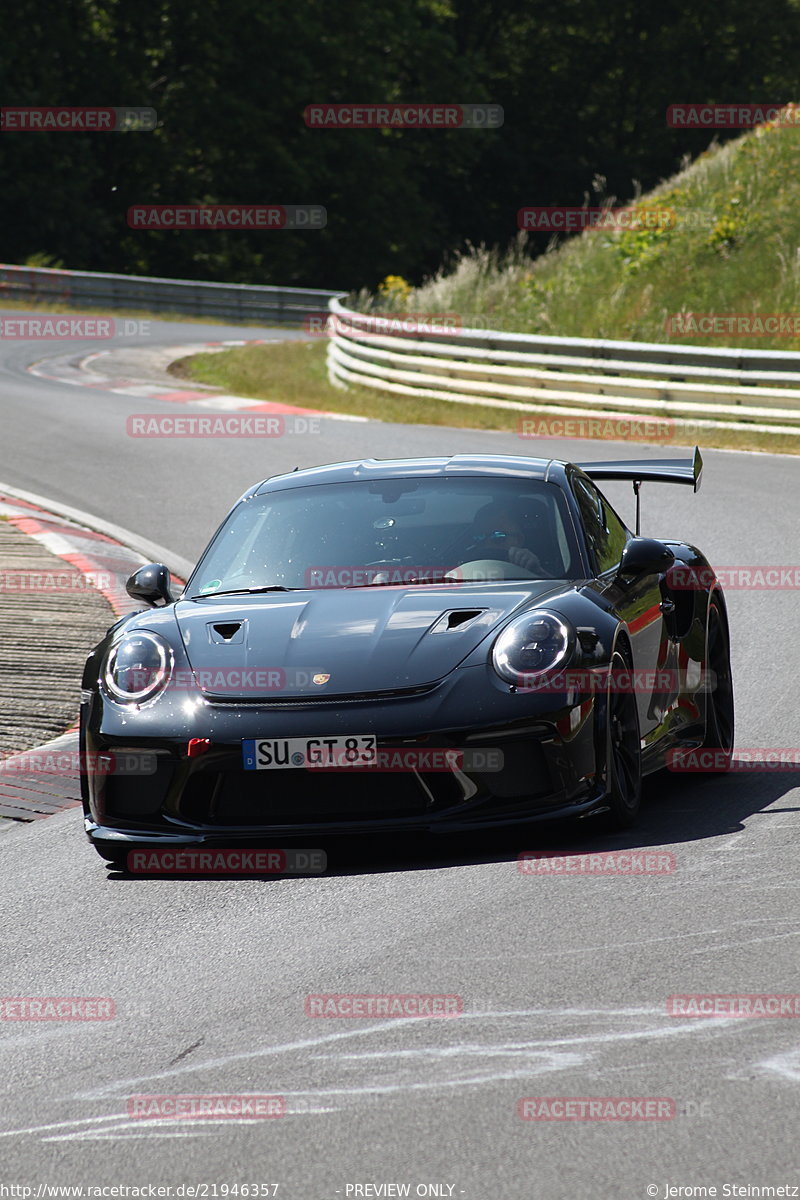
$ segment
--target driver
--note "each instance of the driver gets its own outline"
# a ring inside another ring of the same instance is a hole
[[[502,559],[529,571],[539,574],[543,572],[542,565],[535,553],[524,545],[527,539],[526,528],[530,526],[530,521],[523,512],[512,505],[500,502],[493,502],[486,505],[476,513],[473,524],[473,538],[470,549],[480,549],[487,558]]]

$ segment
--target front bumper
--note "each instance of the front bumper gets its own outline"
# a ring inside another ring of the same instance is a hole
[[[109,750],[129,760],[135,748],[155,757],[156,771],[148,775],[89,774],[85,829],[93,842],[124,842],[145,845],[239,845],[267,837],[300,838],[399,832],[452,832],[590,812],[600,800],[595,784],[594,758],[581,743],[567,744],[552,727],[537,726],[524,732],[482,741],[482,745],[502,750],[502,770],[489,772],[405,770],[401,772],[296,769],[276,771],[244,771],[240,746],[213,745],[201,758],[187,758],[185,746],[135,746],[130,742],[91,747],[100,758]],[[404,741],[401,748],[419,754],[425,743]],[[398,750],[402,743],[379,741],[379,749]],[[463,748],[453,737],[450,747]]]
[[[82,715],[82,737],[89,765],[83,784],[86,831],[99,850],[103,844],[206,846],[258,844],[267,839],[301,839],[406,832],[455,832],[584,814],[602,803],[596,776],[595,734],[599,703],[594,699],[554,706],[552,696],[516,695],[490,684],[482,671],[470,671],[457,696],[449,685],[423,696],[393,701],[308,707],[202,706],[187,719],[177,712],[157,720],[153,709],[126,720],[94,690]],[[418,753],[443,748],[472,752],[501,752],[500,770],[454,769],[430,772],[423,767],[398,771],[297,769],[250,771],[243,768],[242,741],[248,738],[376,734],[378,751]],[[151,774],[106,774],[92,767],[109,751],[122,757],[144,751],[154,756],[157,769]],[[206,737],[211,745],[200,757],[188,757],[188,740]]]

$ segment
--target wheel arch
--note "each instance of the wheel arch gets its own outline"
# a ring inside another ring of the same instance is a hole
[[[611,648],[611,658],[618,648],[623,653],[629,666],[633,665],[633,659],[632,646],[629,633],[627,629],[624,625],[619,625],[614,636]]]
[[[706,621],[706,632],[708,624],[708,611],[714,603],[717,607],[724,624],[729,646],[730,644],[730,624],[726,601],[722,588],[718,585],[711,588],[708,595]]]

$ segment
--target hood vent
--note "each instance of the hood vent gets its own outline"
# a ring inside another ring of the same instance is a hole
[[[473,609],[452,610],[443,614],[431,629],[430,633],[443,633],[464,630],[485,614],[489,610],[471,608]]]
[[[212,623],[207,626],[210,641],[215,644],[239,644],[243,642],[246,622],[242,621],[226,622]]]

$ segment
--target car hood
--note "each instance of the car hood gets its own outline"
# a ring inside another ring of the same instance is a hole
[[[253,695],[279,691],[282,697],[377,692],[422,686],[444,678],[486,637],[511,614],[540,598],[563,592],[567,581],[526,581],[497,585],[401,588],[395,587],[274,593],[238,598],[207,597],[175,603],[175,614],[190,665],[203,692],[250,699]]]

